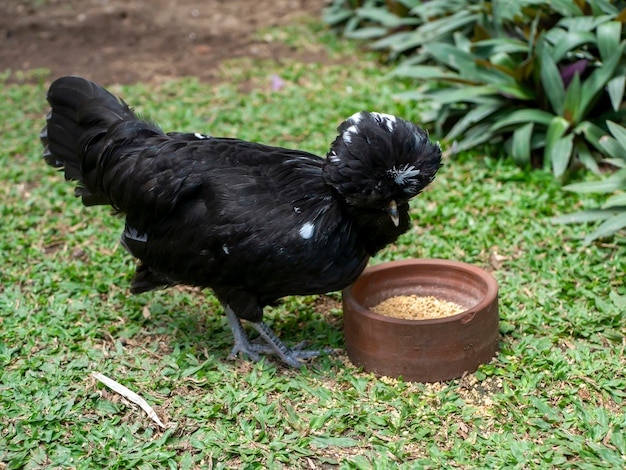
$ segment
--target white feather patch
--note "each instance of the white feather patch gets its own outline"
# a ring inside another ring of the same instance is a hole
[[[420,174],[420,170],[411,165],[407,164],[400,168],[393,167],[386,172],[394,179],[395,184],[402,186],[409,184],[417,184],[417,181],[410,181],[416,179],[414,178]]]
[[[380,122],[385,124],[387,128],[390,132],[393,132],[396,122],[396,117],[393,115],[388,114],[384,113],[372,112],[372,115]]]
[[[360,123],[363,118],[363,113],[361,112],[357,112],[348,118],[348,121],[350,121],[355,125]]]
[[[344,143],[349,144],[352,142],[352,135],[356,135],[360,132],[359,131],[358,127],[356,125],[352,125],[346,129],[343,133],[342,138],[343,136]]]
[[[306,223],[302,225],[299,231],[300,236],[304,239],[309,239],[313,236],[315,228],[314,224],[310,222],[306,222]]]

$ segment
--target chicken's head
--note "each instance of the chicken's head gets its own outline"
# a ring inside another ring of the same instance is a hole
[[[408,200],[420,193],[434,178],[437,171],[441,165],[441,149],[438,143],[434,143],[429,140],[427,132],[411,122],[386,114],[362,111],[351,116],[338,127],[339,134],[331,146],[323,169],[325,181],[333,186],[351,209],[387,212],[396,227],[401,221],[398,207],[405,207]]]

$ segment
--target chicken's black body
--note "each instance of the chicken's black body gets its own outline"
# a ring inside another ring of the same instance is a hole
[[[137,118],[127,106],[98,85],[77,77],[61,77],[51,85],[47,98],[52,108],[42,135],[47,163],[64,168],[66,179],[79,181],[77,192],[85,205],[108,204],[127,216],[122,245],[141,262],[132,283],[132,292],[142,292],[169,285],[184,284],[211,288],[227,311],[236,339],[245,342],[232,352],[276,352],[287,362],[296,366],[298,358],[307,356],[273,343],[276,339],[261,322],[263,307],[286,295],[323,293],[342,289],[358,278],[370,256],[409,229],[408,200],[422,190],[433,178],[440,165],[440,148],[428,141],[426,133],[413,124],[388,115],[360,112],[343,123],[326,159],[307,153],[238,140],[196,134],[164,133],[157,126]],[[242,335],[237,317],[262,325],[261,334],[271,347],[252,345]]]

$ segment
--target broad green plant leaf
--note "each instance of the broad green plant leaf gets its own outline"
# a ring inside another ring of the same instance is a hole
[[[419,79],[422,80],[428,80],[433,79],[433,80],[456,81],[462,81],[461,76],[454,72],[447,70],[444,68],[431,65],[415,65],[411,66],[402,66],[398,67],[391,72],[389,76],[395,76]]]
[[[562,14],[564,16],[579,16],[583,14],[581,10],[576,4],[576,2],[571,0],[550,0],[550,7]]]
[[[463,27],[474,23],[480,19],[480,15],[467,9],[462,9],[449,16],[425,22],[416,30],[418,34],[422,36],[425,41],[431,41],[435,38],[439,38],[444,36],[451,35],[453,32],[461,30]]]
[[[375,22],[380,24],[387,28],[397,28],[406,25],[413,25],[421,23],[419,19],[412,17],[408,17],[402,18],[390,12],[386,8],[380,7],[363,7],[356,10],[357,16],[363,19]]]
[[[578,123],[579,119],[581,118],[580,114],[581,110],[580,106],[581,84],[580,74],[576,73],[570,83],[566,91],[563,106],[563,115],[568,121],[574,124]]]
[[[622,229],[626,228],[626,207],[622,212],[606,220],[584,239],[584,244],[589,244],[600,238],[606,238],[611,236]]]
[[[626,209],[626,193],[621,193],[610,197],[606,200],[602,206],[602,208],[607,209],[611,208],[624,206]]]
[[[553,60],[557,63],[561,61],[566,55],[582,45],[591,43],[595,43],[596,37],[593,33],[589,31],[585,32],[581,31],[566,31],[559,28],[555,28],[546,33],[544,37],[554,45],[554,49],[552,55]]]
[[[554,116],[550,122],[546,134],[546,140],[544,150],[544,169],[549,165],[552,167],[553,172],[557,177],[562,175],[566,168],[570,158],[573,142],[573,134],[564,137],[569,127],[569,122],[561,116]]]
[[[528,122],[514,131],[512,139],[511,153],[514,160],[519,166],[525,166],[530,163],[531,151],[531,139],[534,126],[534,122]]]
[[[602,221],[611,218],[616,214],[615,210],[599,209],[591,209],[568,214],[562,215],[551,218],[550,221],[555,224],[565,224],[586,223]]]
[[[621,148],[623,154],[623,158],[626,158],[626,128],[612,121],[607,121],[606,123],[609,130],[618,143]]]
[[[357,29],[353,31],[345,33],[345,36],[352,39],[357,39],[364,40],[378,38],[386,35],[388,31],[387,28],[381,27],[373,27],[368,27]]]
[[[487,39],[475,42],[473,46],[475,54],[481,57],[489,57],[499,53],[528,53],[528,44],[520,40],[509,38],[499,38]]]
[[[591,193],[606,194],[614,192],[614,191],[626,188],[626,169],[621,169],[602,180],[576,183],[570,184],[563,187],[564,190],[579,193]]]
[[[573,131],[575,135],[580,135],[584,136],[585,140],[593,146],[600,152],[604,153],[605,150],[600,143],[600,140],[606,135],[606,131],[590,121],[583,121],[575,127]]]
[[[554,60],[551,55],[551,48],[547,42],[542,39],[539,54],[541,62],[540,79],[544,89],[546,97],[550,103],[552,108],[557,115],[563,115],[565,92],[564,85],[558,68]]]
[[[493,124],[492,129],[494,131],[513,125],[531,122],[540,124],[547,127],[555,116],[548,112],[538,109],[533,109],[530,108],[526,109],[522,109],[513,111]]]
[[[493,103],[489,101],[488,103],[477,106],[468,112],[455,124],[446,137],[447,140],[451,140],[456,138],[464,132],[471,126],[482,121],[489,116],[490,116],[498,111],[502,108],[502,103],[498,102]]]
[[[613,109],[614,111],[618,111],[623,101],[626,84],[626,75],[620,75],[610,80],[607,85],[607,91],[609,95]]]
[[[598,164],[594,156],[585,142],[579,139],[574,143],[575,151],[579,161],[583,165],[587,168],[595,173],[599,173],[600,171]]]
[[[611,57],[603,63],[601,67],[595,69],[587,79],[583,82],[582,86],[579,112],[581,116],[586,116],[590,107],[597,97],[599,93],[603,92],[608,83],[614,75],[616,69],[623,57],[624,49],[624,42],[613,53]]]
[[[493,134],[489,132],[489,126],[486,124],[480,124],[473,127],[467,132],[465,134],[463,139],[457,143],[456,150],[458,152],[467,150],[472,148],[478,145],[489,141],[493,136]]]
[[[616,139],[608,135],[604,135],[599,141],[600,146],[601,146],[605,153],[616,159],[626,159],[623,148]]]
[[[551,145],[551,161],[553,174],[557,177],[561,177],[565,172],[572,158],[573,143],[574,135],[572,134],[568,134],[563,137],[558,139],[553,143]]]
[[[620,40],[622,36],[622,24],[617,21],[609,21],[598,26],[596,34],[597,38],[597,44],[601,59],[604,61],[608,61],[616,52],[619,48]]]
[[[497,102],[498,100],[497,90],[490,86],[484,85],[486,86],[472,86],[432,90],[428,92],[429,96],[435,99],[436,102],[443,105],[448,104],[456,104],[464,102],[478,104],[483,104],[488,101],[491,102]]]

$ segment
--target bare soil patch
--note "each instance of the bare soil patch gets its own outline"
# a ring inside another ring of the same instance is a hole
[[[303,54],[278,41],[266,40],[255,33],[268,27],[284,25],[303,17],[319,16],[325,4],[323,0],[46,0],[4,0],[0,5],[0,71],[29,71],[35,69],[48,69],[52,78],[69,74],[82,75],[107,85],[115,83],[155,82],[183,76],[194,76],[209,82],[220,79],[219,64],[224,60],[239,57],[279,60]],[[23,75],[11,73],[10,81],[24,80]]]

